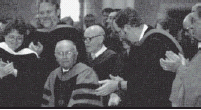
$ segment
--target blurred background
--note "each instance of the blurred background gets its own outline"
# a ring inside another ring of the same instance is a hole
[[[97,24],[101,22],[102,9],[107,8],[120,9],[124,8],[129,7],[135,8],[139,13],[141,13],[143,19],[146,23],[152,25],[153,27],[156,23],[157,18],[158,19],[162,19],[168,16],[178,22],[176,23],[183,24],[181,23],[185,16],[190,12],[191,8],[195,3],[199,2],[199,0],[0,0],[0,18],[3,19],[11,19],[16,17],[20,18],[25,19],[26,22],[28,22],[37,14],[38,10],[38,3],[42,1],[52,1],[56,2],[60,4],[61,12],[61,16],[59,17],[63,18],[67,16],[70,16],[75,22],[75,26],[79,21],[82,24],[84,16],[87,14],[91,14],[95,15]],[[180,28],[180,26],[177,27]]]

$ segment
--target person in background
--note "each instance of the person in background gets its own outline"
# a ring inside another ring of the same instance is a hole
[[[3,37],[3,33],[6,26],[8,22],[6,20],[2,19],[0,21],[0,42],[2,42],[4,38]]]
[[[6,27],[3,33],[4,37],[4,42],[0,42],[0,59],[1,57],[0,66],[0,85],[1,83],[0,90],[0,107],[39,107],[40,105],[41,98],[40,93],[42,92],[39,85],[41,80],[40,75],[38,71],[38,63],[39,55],[34,51],[28,48],[24,48],[24,43],[27,39],[27,27],[25,23],[21,23],[16,20],[14,22],[10,22]]]
[[[84,27],[85,25],[84,30],[93,25],[95,25],[96,21],[95,16],[92,14],[87,14],[84,18]]]
[[[112,8],[104,8],[102,11],[102,26],[105,28],[107,28],[107,22],[106,22],[110,13],[114,11]]]
[[[76,48],[76,46],[72,41],[68,40],[62,40],[57,43],[55,49],[55,55],[56,59],[60,66],[50,73],[45,84],[44,89],[43,100],[42,107],[102,107],[102,98],[99,96],[94,95],[95,89],[95,88],[99,87],[98,81],[98,77],[94,71],[93,69],[82,63],[78,62],[77,63],[77,58],[78,52]]]
[[[107,24],[106,33],[106,37],[104,43],[106,46],[112,50],[113,50],[117,53],[121,53],[123,49],[122,44],[120,41],[118,32],[114,29],[113,24],[113,20],[114,22],[115,17],[118,12],[114,11],[115,12],[111,12],[108,17],[107,21],[106,21],[108,25]]]
[[[197,43],[198,44],[197,38],[196,40],[194,37],[193,38],[194,34],[193,30],[192,25],[194,21],[193,14],[191,13],[189,13],[185,18],[183,21],[183,29],[181,33],[181,35],[182,39],[180,43],[183,49],[184,53],[184,57],[187,59],[191,60],[196,53],[197,53],[198,49],[197,47],[198,47]]]
[[[69,16],[70,17],[65,17],[60,20],[61,24],[65,24],[73,27],[74,26],[74,22],[72,18]]]
[[[93,25],[86,29],[84,33],[84,36],[83,41],[84,39],[87,54],[87,58],[85,64],[86,64],[94,69],[94,70],[98,76],[99,80],[103,80],[108,79],[110,74],[117,76],[121,72],[121,68],[120,64],[118,60],[119,60],[118,54],[116,53],[112,50],[108,48],[103,44],[105,33],[104,29],[101,26],[97,25]],[[103,101],[104,107],[111,106],[117,106],[120,101],[120,97],[119,99],[118,93],[113,93],[105,97],[103,97]],[[116,100],[118,101],[115,101]]]
[[[196,5],[198,9],[194,9],[197,11],[192,11],[191,16],[192,17],[194,22],[190,25],[189,25],[192,30],[194,34],[194,36],[193,37],[198,40],[198,51],[196,55],[194,56],[190,62],[184,58],[184,56],[180,54],[178,55],[171,51],[167,51],[166,54],[167,59],[161,59],[161,65],[165,71],[176,71],[177,74],[175,78],[172,86],[172,90],[171,94],[170,99],[171,102],[173,107],[201,107],[201,97],[200,99],[201,93],[200,83],[201,81],[201,76],[200,72],[201,68],[200,62],[201,56],[200,51],[201,43],[200,45],[201,37],[201,16],[199,13],[201,12],[200,7],[201,9],[201,6],[197,6],[197,3]]]

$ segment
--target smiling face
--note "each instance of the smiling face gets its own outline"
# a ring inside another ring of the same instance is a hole
[[[24,35],[18,34],[20,33],[16,30],[12,30],[11,32],[6,35],[5,36],[5,42],[8,46],[10,48],[14,51],[19,48],[22,44],[24,40]]]
[[[77,53],[76,46],[70,41],[69,41],[63,40],[65,41],[60,41],[57,45],[55,49],[55,54],[56,60],[62,68],[67,69],[69,69],[76,63],[77,59],[78,51]]]
[[[40,5],[39,10],[39,18],[41,23],[44,27],[45,28],[51,28],[55,26],[55,24],[56,26],[59,20],[58,16],[60,13],[59,9],[57,10],[56,11],[56,6],[51,4],[51,3],[46,2],[42,2]]]

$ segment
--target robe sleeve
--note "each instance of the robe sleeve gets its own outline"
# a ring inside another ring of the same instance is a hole
[[[86,69],[81,73],[78,75],[75,89],[73,91],[70,101],[68,105],[68,107],[100,107],[104,106],[102,104],[102,97],[100,96],[96,96],[95,93],[95,89],[99,87],[98,81],[98,77],[94,71],[92,69],[88,68],[89,69]]]
[[[54,95],[53,90],[53,86],[54,82],[53,78],[54,80],[54,75],[51,73],[47,79],[47,80],[44,87],[42,101],[41,107],[54,107],[54,98],[53,93]]]

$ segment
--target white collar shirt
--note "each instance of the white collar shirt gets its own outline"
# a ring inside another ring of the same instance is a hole
[[[139,41],[142,39],[145,33],[145,32],[148,28],[149,27],[145,24],[144,24],[142,32],[140,36]]]

